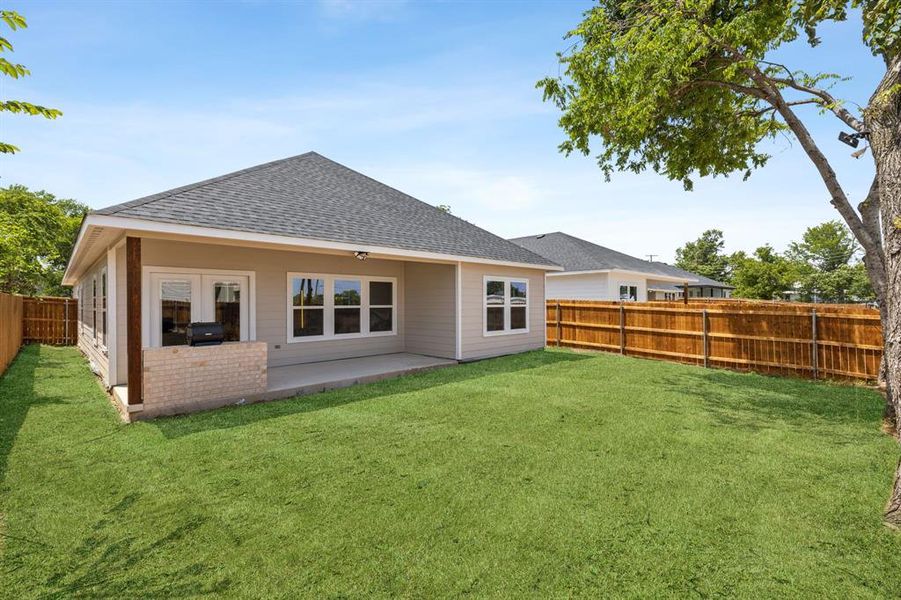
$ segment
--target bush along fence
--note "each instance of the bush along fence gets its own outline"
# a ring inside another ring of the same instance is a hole
[[[858,306],[806,305],[741,302],[702,303],[628,303],[564,300],[549,300],[547,304],[547,343],[551,345],[617,352],[622,354],[674,361],[706,366],[812,378],[875,381],[878,376],[882,352],[882,334],[878,310]]]
[[[29,297],[0,293],[0,375],[4,372],[8,365],[15,357],[23,343],[41,343],[57,345],[77,345],[77,300],[70,298],[42,297]]]

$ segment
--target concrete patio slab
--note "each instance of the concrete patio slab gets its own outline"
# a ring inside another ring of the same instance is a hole
[[[248,401],[272,400],[320,392],[362,383],[367,383],[412,373],[455,365],[458,361],[409,353],[393,353],[388,354],[269,368],[267,392],[248,398]]]

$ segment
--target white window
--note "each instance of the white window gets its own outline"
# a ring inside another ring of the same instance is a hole
[[[527,280],[490,276],[485,276],[484,281],[484,336],[518,333],[525,333],[529,331],[528,299],[528,284]]]
[[[628,283],[623,283],[619,285],[619,299],[622,301],[638,301],[638,286]]]
[[[97,322],[97,299],[98,295],[97,292],[98,288],[97,275],[95,274],[91,280],[91,304],[90,323],[91,335],[94,340],[95,346],[97,343],[96,339],[97,337],[97,330],[96,326]]]
[[[100,271],[100,278],[99,289],[100,295],[97,301],[99,314],[99,329],[97,337],[100,346],[105,350],[107,347],[107,275],[106,267]]]
[[[288,342],[295,342],[389,335],[396,335],[396,278],[358,276],[288,273]]]

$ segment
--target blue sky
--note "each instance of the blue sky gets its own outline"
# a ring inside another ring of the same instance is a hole
[[[772,162],[744,183],[740,178],[697,180],[694,193],[655,174],[618,174],[607,184],[590,156],[563,157],[556,149],[562,137],[554,107],[543,103],[534,82],[557,71],[554,53],[566,47],[561,36],[578,22],[589,2],[428,2],[330,0],[304,3],[3,2],[28,18],[29,29],[7,35],[16,47],[12,58],[33,70],[32,78],[1,81],[0,98],[21,98],[62,109],[65,116],[53,122],[0,113],[0,137],[22,148],[20,155],[0,157],[0,183],[20,183],[100,207],[312,149],[433,204],[449,204],[455,214],[505,237],[561,230],[637,256],[652,254],[670,262],[676,247],[708,228],[724,229],[728,250],[751,249],[768,242],[780,249],[810,226],[837,216],[816,173],[796,143],[784,138],[771,145]],[[864,105],[880,76],[881,65],[859,42],[860,23],[856,20],[823,29],[823,44],[813,51],[801,43],[781,51],[778,58],[792,66],[854,76],[834,87],[837,95]],[[836,119],[807,110],[812,129],[854,199],[865,196],[874,169],[869,155],[857,161],[835,138],[841,129]]]

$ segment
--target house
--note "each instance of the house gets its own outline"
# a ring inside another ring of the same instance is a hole
[[[695,281],[687,284],[689,298],[730,298],[734,286],[691,272],[663,263],[655,262],[661,269],[676,276],[692,277]],[[656,288],[653,295],[649,294],[649,300],[677,300],[682,298],[684,294],[684,286],[673,288],[661,285]]]
[[[84,219],[63,280],[79,299],[79,347],[130,418],[145,418],[243,402],[289,396],[420,369],[542,348],[545,340],[545,273],[561,268],[545,258],[311,151],[95,211]],[[187,328],[191,322],[220,322],[227,343],[205,346],[187,346]]]
[[[666,299],[679,299],[686,284],[690,286],[699,282],[700,277],[662,263],[647,261],[559,232],[510,239],[510,241],[563,267],[563,271],[549,272],[546,281],[546,294],[548,298],[619,301],[620,300],[644,302],[662,295]]]

